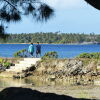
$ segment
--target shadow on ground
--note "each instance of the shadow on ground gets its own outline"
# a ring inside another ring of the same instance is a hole
[[[28,88],[14,87],[9,87],[11,88],[7,88],[1,91],[0,94],[0,100],[92,100],[90,99],[81,99],[83,98],[79,99],[68,96],[63,95],[59,95],[52,93],[45,93],[34,90]],[[94,98],[93,100],[95,100]]]

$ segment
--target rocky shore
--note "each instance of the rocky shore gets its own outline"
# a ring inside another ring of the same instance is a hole
[[[8,72],[4,71],[5,72],[0,73],[0,77],[12,77],[13,75],[13,78],[24,78],[30,76],[30,75],[34,77],[34,76],[38,78],[40,77],[40,79],[44,79],[48,81],[48,80],[51,81],[55,81],[59,80],[72,83],[73,82],[75,84],[79,85],[83,84],[81,85],[92,84],[100,84],[99,80],[100,78],[100,60],[94,59],[46,59],[48,60],[43,60],[39,61],[34,65],[28,69],[23,71],[19,73],[17,72],[16,74],[16,71],[12,72]]]
[[[99,81],[98,81],[100,78],[100,62],[99,60],[91,59],[51,59],[43,61],[37,63],[36,67],[35,65],[36,68],[33,73],[34,76],[45,76],[47,80],[51,80],[52,81],[57,80],[61,80],[65,81],[74,82],[74,83],[79,85],[84,84],[99,84]]]
[[[3,87],[13,87],[11,86],[18,87],[31,88],[31,89],[46,93],[55,93],[61,95],[66,95],[77,98],[86,98],[96,100],[100,99],[100,94],[99,96],[100,88],[100,60],[94,59],[50,59],[46,60],[43,60],[39,61],[33,66],[31,68],[24,71],[19,74],[17,74],[13,72],[8,72],[4,71],[1,73],[0,74],[1,77],[8,77],[6,78],[1,78],[0,82],[1,86],[0,89],[3,90]],[[19,77],[7,78],[12,76],[15,75]],[[20,77],[21,74],[24,77]],[[7,83],[6,84],[6,85],[3,84]],[[17,79],[20,78],[22,79]],[[0,100],[2,100],[1,98]]]

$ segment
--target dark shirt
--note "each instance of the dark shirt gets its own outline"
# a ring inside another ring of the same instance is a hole
[[[36,51],[41,51],[41,45],[36,45]]]

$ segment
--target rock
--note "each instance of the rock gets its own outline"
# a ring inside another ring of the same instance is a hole
[[[100,72],[98,71],[97,70],[98,61],[97,63],[96,61],[91,59],[87,60],[83,59],[85,60],[73,59],[54,59],[52,60],[45,61],[43,62],[39,62],[36,66],[36,68],[33,74],[36,75],[45,76],[49,76],[48,78],[52,80],[60,79],[64,79],[62,78],[65,77],[69,77],[69,79],[67,78],[65,79],[71,80],[70,79],[82,84],[84,83],[82,82],[86,82],[86,84],[90,82],[91,79],[92,81],[92,83],[95,78],[93,78],[93,76],[96,77],[98,75],[100,75]],[[55,76],[55,78],[49,77],[51,76]],[[75,77],[77,78],[72,78]]]
[[[8,77],[10,73],[13,73],[9,76],[15,78],[24,78],[33,74],[31,73],[36,69],[35,64],[42,59],[38,58],[24,58],[22,62],[22,59],[21,62],[20,60],[18,64],[17,62],[14,66],[10,66],[10,69],[3,69],[6,67],[2,67],[2,64],[0,68],[1,70],[0,71],[3,73],[0,73],[0,76],[3,77]],[[4,73],[1,71],[6,71]],[[6,74],[5,75],[5,73],[6,73]],[[7,74],[8,74],[8,75],[7,76]]]
[[[6,69],[1,63],[0,65],[0,72],[2,72],[6,70]]]

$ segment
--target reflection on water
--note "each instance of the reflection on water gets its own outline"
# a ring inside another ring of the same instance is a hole
[[[32,87],[38,87],[53,86],[61,86],[59,87],[64,86],[64,87],[69,86],[76,85],[76,81],[70,80],[69,81],[64,79],[65,80],[60,79],[56,80],[58,79],[54,80],[48,80],[47,78],[43,77],[32,76],[24,79],[20,79],[6,78],[0,78],[0,88],[13,87],[24,87],[22,86],[29,87],[27,86]],[[89,83],[92,84],[93,86],[93,83]],[[77,86],[79,84],[78,82]]]
[[[24,79],[20,79],[6,78],[0,78],[0,88],[12,87],[16,87],[27,86],[29,85],[33,87],[34,86],[61,86],[59,85],[65,86],[71,83],[68,82],[63,80],[56,81],[58,80],[54,81],[53,79],[53,81],[41,78],[42,79],[38,78],[29,77],[29,78]]]
[[[16,80],[11,78],[0,78],[0,88],[11,87],[16,86],[20,87],[18,86],[21,86],[25,84],[24,80],[20,79]]]

